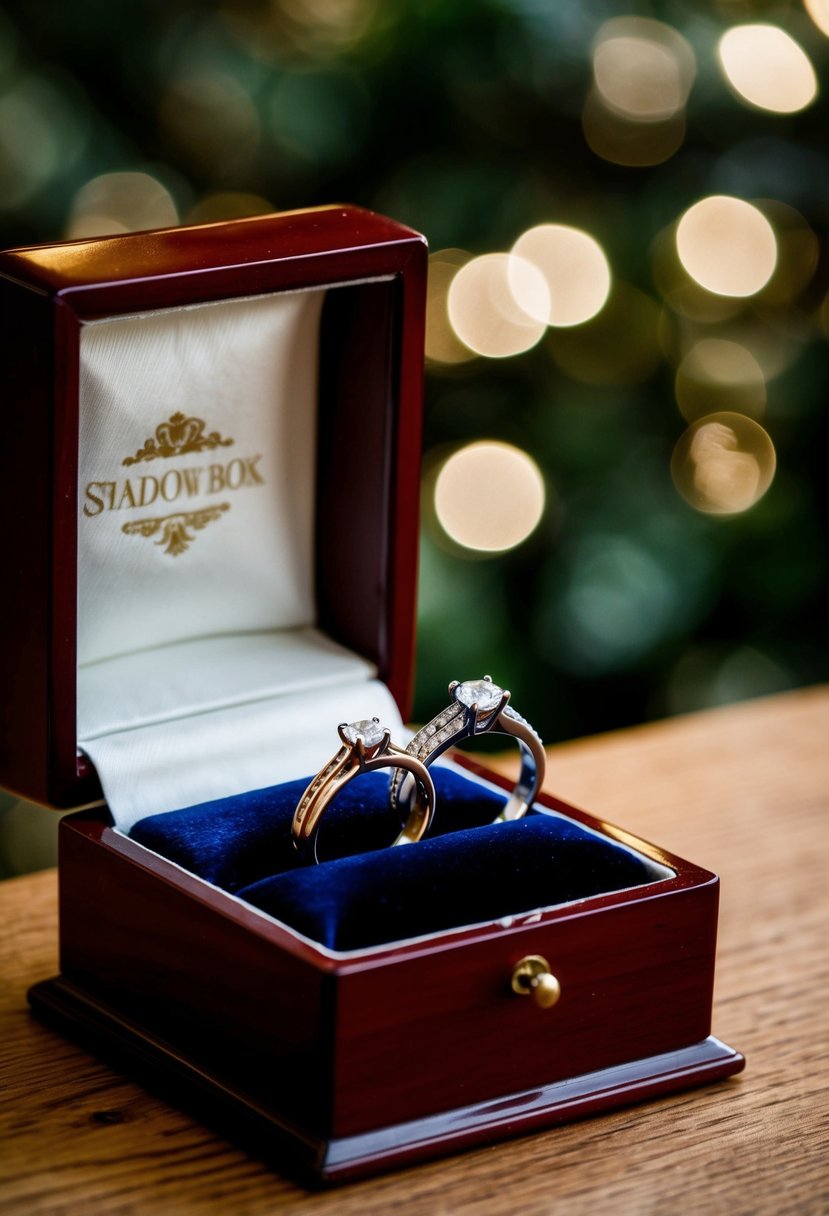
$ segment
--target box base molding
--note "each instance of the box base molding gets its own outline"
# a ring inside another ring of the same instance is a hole
[[[32,1010],[39,1018],[164,1097],[287,1174],[316,1185],[338,1183],[534,1131],[723,1079],[744,1069],[744,1056],[712,1036],[695,1044],[502,1097],[348,1137],[325,1139],[298,1127],[259,1102],[63,978],[59,977],[35,985],[28,994]]]

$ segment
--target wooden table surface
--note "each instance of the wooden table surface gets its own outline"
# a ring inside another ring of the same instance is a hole
[[[26,1011],[25,989],[56,971],[56,877],[53,871],[0,883],[0,914],[5,931],[0,961],[0,1213],[40,1214],[212,1213],[365,1216],[484,1213],[488,1216],[633,1214],[826,1214],[829,1205],[829,689],[811,689],[552,748],[548,784],[556,793],[722,875],[722,897],[714,1032],[749,1058],[746,1072],[728,1082],[322,1194],[308,1194],[36,1023]]]

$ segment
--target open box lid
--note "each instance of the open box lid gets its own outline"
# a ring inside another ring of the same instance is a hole
[[[130,613],[129,596],[110,600],[98,550],[93,566],[85,565],[84,516],[102,518],[115,508],[130,526],[110,530],[120,545],[171,563],[182,545],[204,555],[222,534],[221,502],[208,494],[211,462],[221,469],[216,482],[234,503],[254,500],[263,473],[255,445],[242,439],[191,392],[220,380],[216,323],[227,313],[233,324],[217,327],[226,342],[250,316],[271,361],[302,346],[304,363],[296,399],[315,408],[312,444],[300,441],[296,480],[311,486],[312,503],[299,520],[309,535],[301,590],[288,581],[286,601],[273,623],[254,615],[241,621],[242,649],[255,670],[249,647],[257,632],[285,626],[305,638],[320,630],[337,661],[347,654],[385,683],[404,716],[408,713],[413,658],[426,251],[421,235],[360,208],[339,206],[204,226],[125,235],[0,254],[3,365],[6,409],[0,464],[0,527],[8,577],[0,606],[0,662],[4,676],[3,720],[0,729],[0,784],[34,800],[67,807],[100,797],[96,773],[78,749],[79,664],[91,674],[80,697],[81,712],[93,717],[101,662],[164,670],[163,645],[183,641],[198,648],[203,638],[153,633],[159,612]],[[149,392],[131,430],[118,433],[115,468],[87,484],[89,446],[96,441],[96,415],[85,404],[101,386],[116,400],[126,384],[158,371],[145,358],[154,338],[159,325],[158,367],[186,361],[192,333],[201,325],[205,366],[162,403]],[[266,575],[286,563],[273,547],[293,524],[296,502],[276,496],[280,527],[268,538],[261,600],[286,588]],[[202,468],[204,497],[192,504],[209,520],[181,520],[150,535],[158,516],[180,514],[186,472]],[[122,619],[131,623],[134,647],[120,647],[106,633]],[[126,367],[137,333],[146,355],[137,372]],[[257,418],[240,409],[237,432],[250,434]],[[222,635],[222,621],[211,618],[206,633]],[[226,579],[245,587],[243,566]],[[162,493],[160,467],[173,473]],[[235,651],[231,681],[242,679]],[[303,474],[302,460],[314,463],[311,478]],[[280,391],[292,403],[290,379]],[[89,603],[105,605],[96,619]],[[200,589],[194,599],[209,613]]]

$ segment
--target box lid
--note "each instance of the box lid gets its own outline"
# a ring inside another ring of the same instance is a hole
[[[312,625],[374,667],[406,715],[410,696],[414,627],[426,252],[423,237],[402,225],[356,207],[337,206],[218,224],[87,240],[0,253],[3,366],[7,408],[0,462],[0,529],[7,566],[7,591],[0,604],[0,649],[5,689],[0,741],[0,783],[33,800],[66,807],[100,796],[95,773],[78,751],[77,702],[79,614],[84,615],[86,573],[79,578],[79,504],[85,488],[79,485],[80,402],[88,372],[81,354],[85,341],[106,322],[175,316],[179,331],[211,303],[265,300],[296,292],[318,293],[317,419],[312,542],[313,620],[290,623]],[[207,411],[185,401],[179,413],[159,416],[118,464],[125,486],[94,490],[81,509],[93,513],[116,500],[131,509],[139,484],[128,465],[153,458],[152,445],[165,444],[175,454],[230,442],[221,428],[213,432]],[[160,486],[150,463],[140,465],[146,485]],[[244,452],[238,451],[236,477],[245,477]],[[258,468],[248,455],[249,476],[255,480]]]

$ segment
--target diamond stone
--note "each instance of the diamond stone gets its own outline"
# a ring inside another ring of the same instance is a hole
[[[360,740],[365,747],[373,747],[380,743],[385,732],[384,728],[377,719],[367,719],[353,722],[343,727],[343,735],[350,743],[355,744]]]
[[[503,695],[503,690],[489,680],[475,680],[461,683],[456,689],[454,694],[457,701],[470,708],[476,704],[481,712],[496,708]]]

